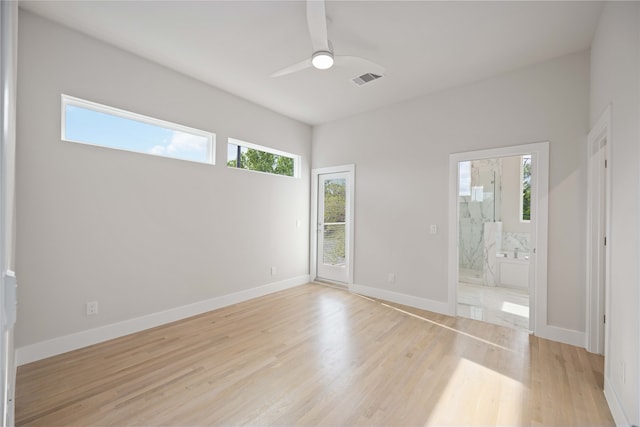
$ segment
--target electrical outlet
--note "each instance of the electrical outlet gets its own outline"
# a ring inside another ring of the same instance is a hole
[[[431,224],[430,227],[430,234],[437,234],[437,225],[435,224]]]
[[[395,283],[396,278],[395,273],[389,273],[388,276],[388,282],[391,283]]]
[[[296,228],[300,228],[301,226],[301,220],[297,219],[299,220],[296,220]]]
[[[86,314],[87,316],[96,315],[98,314],[98,302],[96,301],[86,302]]]
[[[275,276],[277,273],[277,267],[273,266],[271,268],[271,276]]]

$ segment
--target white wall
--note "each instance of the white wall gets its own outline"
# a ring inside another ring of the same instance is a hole
[[[521,163],[522,159],[519,155],[514,157],[507,157],[502,159],[502,192],[501,215],[501,220],[503,224],[503,232],[530,233],[531,229],[530,223],[520,221],[520,210],[521,199],[520,194],[522,176]]]
[[[585,330],[584,249],[586,156],[584,147],[589,126],[589,52],[582,52],[477,83],[424,97],[314,128],[312,144],[312,163],[314,168],[349,163],[356,163],[355,226],[355,283],[439,302],[447,302],[447,233],[449,217],[448,206],[448,160],[451,153],[550,140],[549,252],[548,275],[548,324],[580,332]],[[387,272],[396,272],[396,283],[392,285],[387,282]],[[429,224],[438,224],[439,233],[435,235],[429,234]],[[394,78],[391,70],[386,78]]]
[[[20,11],[19,53],[17,188],[17,267],[20,284],[16,345],[20,347],[276,282],[308,275],[308,247],[310,127],[123,51],[60,26],[25,11]],[[217,133],[217,165],[212,166],[60,141],[60,93]],[[298,179],[226,168],[226,138],[231,137],[302,155],[302,177]],[[98,300],[100,315],[90,317],[84,316],[84,302]],[[270,266],[277,266],[277,275],[270,276]]]
[[[611,209],[611,234],[608,239],[611,253],[610,278],[610,305],[612,309],[606,315],[611,333],[606,338],[608,348],[605,355],[607,365],[606,392],[615,416],[615,408],[618,404],[626,419],[615,418],[618,423],[640,424],[640,330],[639,303],[640,215],[640,171],[638,167],[640,159],[640,3],[606,2],[592,46],[590,117],[593,126],[609,104],[612,110],[611,129],[611,156],[610,163],[612,180]],[[623,380],[623,363],[626,378]]]

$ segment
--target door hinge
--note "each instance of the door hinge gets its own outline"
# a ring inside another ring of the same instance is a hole
[[[607,324],[606,323],[606,315],[603,315],[603,323]]]
[[[605,235],[604,240],[604,246],[608,245],[607,244],[607,238]]]
[[[608,163],[606,159],[605,159],[604,163],[604,167],[607,168],[608,167]]]

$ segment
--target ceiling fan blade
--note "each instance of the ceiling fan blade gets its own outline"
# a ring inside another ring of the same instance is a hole
[[[325,7],[325,0],[307,0],[307,19],[308,27],[312,44],[313,52],[322,51],[330,51],[327,33],[327,23]]]
[[[306,59],[302,61],[289,66],[279,70],[275,72],[270,76],[274,78],[294,73],[312,67],[311,59]]]
[[[334,55],[335,64],[338,66],[350,68],[359,72],[366,73],[371,73],[380,75],[384,75],[386,71],[384,67],[374,62],[364,58],[356,56],[342,55]]]

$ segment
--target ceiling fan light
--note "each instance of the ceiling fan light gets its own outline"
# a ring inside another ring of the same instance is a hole
[[[326,51],[318,51],[313,54],[312,59],[312,65],[317,69],[323,70],[328,69],[332,67],[334,62],[333,53]]]

